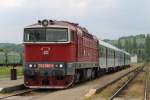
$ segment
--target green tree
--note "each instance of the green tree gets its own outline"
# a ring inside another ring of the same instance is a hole
[[[148,62],[150,61],[150,51],[149,53],[150,47],[150,36],[149,33],[146,37],[145,42],[145,49],[144,47],[145,53],[145,61]]]
[[[126,38],[124,47],[127,52],[129,52],[129,43],[127,39]]]
[[[128,52],[131,53],[133,52],[131,52],[132,50],[132,46],[131,39],[129,39],[128,42]]]
[[[136,37],[133,37],[133,54],[136,54],[137,52],[137,46]]]
[[[5,50],[0,48],[0,52],[5,52],[3,51]]]
[[[121,40],[119,38],[118,43],[118,48],[122,48]]]
[[[150,62],[150,34],[148,34],[148,44],[147,42],[148,46],[148,53],[147,51],[149,60]]]

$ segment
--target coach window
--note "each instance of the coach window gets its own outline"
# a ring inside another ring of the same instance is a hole
[[[112,50],[110,48],[110,58],[112,58]]]
[[[109,56],[111,59],[111,53],[112,55],[111,51],[112,52],[110,48],[109,53],[110,53]]]
[[[100,50],[100,55],[102,58],[104,54],[104,50],[102,49],[104,49],[101,45]]]
[[[106,55],[106,49],[107,48],[103,47],[103,57],[107,56]]]
[[[112,50],[110,48],[110,59],[112,56]]]
[[[112,49],[111,52],[111,58],[113,58],[113,54],[114,54]]]
[[[109,56],[111,59],[111,49],[109,49]]]
[[[108,52],[110,52],[108,47],[107,49],[107,57],[109,58],[110,53]]]

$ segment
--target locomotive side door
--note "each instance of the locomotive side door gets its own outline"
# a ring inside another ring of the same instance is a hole
[[[78,30],[77,33],[77,60],[78,62],[81,61],[83,53],[83,47],[82,43],[83,45],[83,40],[81,31]]]

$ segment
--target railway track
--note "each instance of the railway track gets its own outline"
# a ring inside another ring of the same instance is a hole
[[[118,97],[121,92],[128,86],[129,86],[130,83],[142,72],[144,67],[140,67],[142,68],[138,70],[133,76],[129,77],[129,78],[118,90],[113,93],[113,95],[108,98],[108,100],[112,100],[117,97]],[[147,78],[148,80],[147,76],[147,72],[145,71],[144,70],[145,76],[144,74],[145,78],[145,79],[144,83],[145,81],[144,86],[144,97],[143,95],[144,100],[147,100]]]
[[[19,99],[26,100],[36,100],[36,99],[44,96],[50,93],[57,92],[57,90],[53,89],[55,90],[47,89],[32,89],[26,88],[26,89],[15,91],[12,93],[7,95],[6,93],[6,96],[0,97],[0,100],[21,100]]]
[[[41,100],[46,98],[50,98],[48,99],[50,100],[54,100],[54,99],[58,100],[62,100],[62,98],[65,98],[67,100],[76,100],[78,98],[79,100],[79,98],[83,99],[84,98],[83,95],[85,95],[90,88],[93,87],[97,86],[99,84],[104,85],[104,84],[106,80],[110,80],[115,76],[115,77],[117,76],[122,76],[123,74],[126,75],[129,73],[135,71],[133,70],[137,70],[137,68],[135,69],[133,68],[132,70],[128,69],[125,69],[129,71],[124,72],[126,71],[123,71],[123,70],[119,72],[111,74],[110,76],[109,74],[98,79],[94,80],[90,82],[86,82],[82,84],[78,85],[75,86],[70,88],[58,91],[57,90],[55,91],[51,91],[40,93],[42,92],[36,89],[32,90],[34,89],[29,90],[31,89],[23,90],[19,91],[7,96],[0,98],[0,100],[12,100],[11,98],[15,97],[17,98],[13,99],[14,100],[20,100],[20,98],[23,100],[22,98],[25,98],[25,100],[29,100],[30,99],[34,100],[38,99],[36,100]],[[31,96],[32,96],[32,98],[26,99]],[[115,75],[113,77],[113,74]],[[116,74],[118,73],[118,75]],[[44,98],[42,97],[46,97]],[[47,100],[49,100],[47,99],[45,99]],[[40,92],[37,92],[38,91]]]
[[[17,91],[11,94],[6,96],[0,97],[0,100],[2,100],[10,98],[15,96],[19,96],[30,93],[31,92],[36,90],[38,89],[25,89],[23,90]]]

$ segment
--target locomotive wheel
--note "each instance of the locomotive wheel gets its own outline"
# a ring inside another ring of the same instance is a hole
[[[80,81],[80,73],[78,72],[76,72],[75,79],[75,83],[81,82]]]
[[[91,75],[91,79],[94,79],[95,77],[95,70],[92,70]]]

